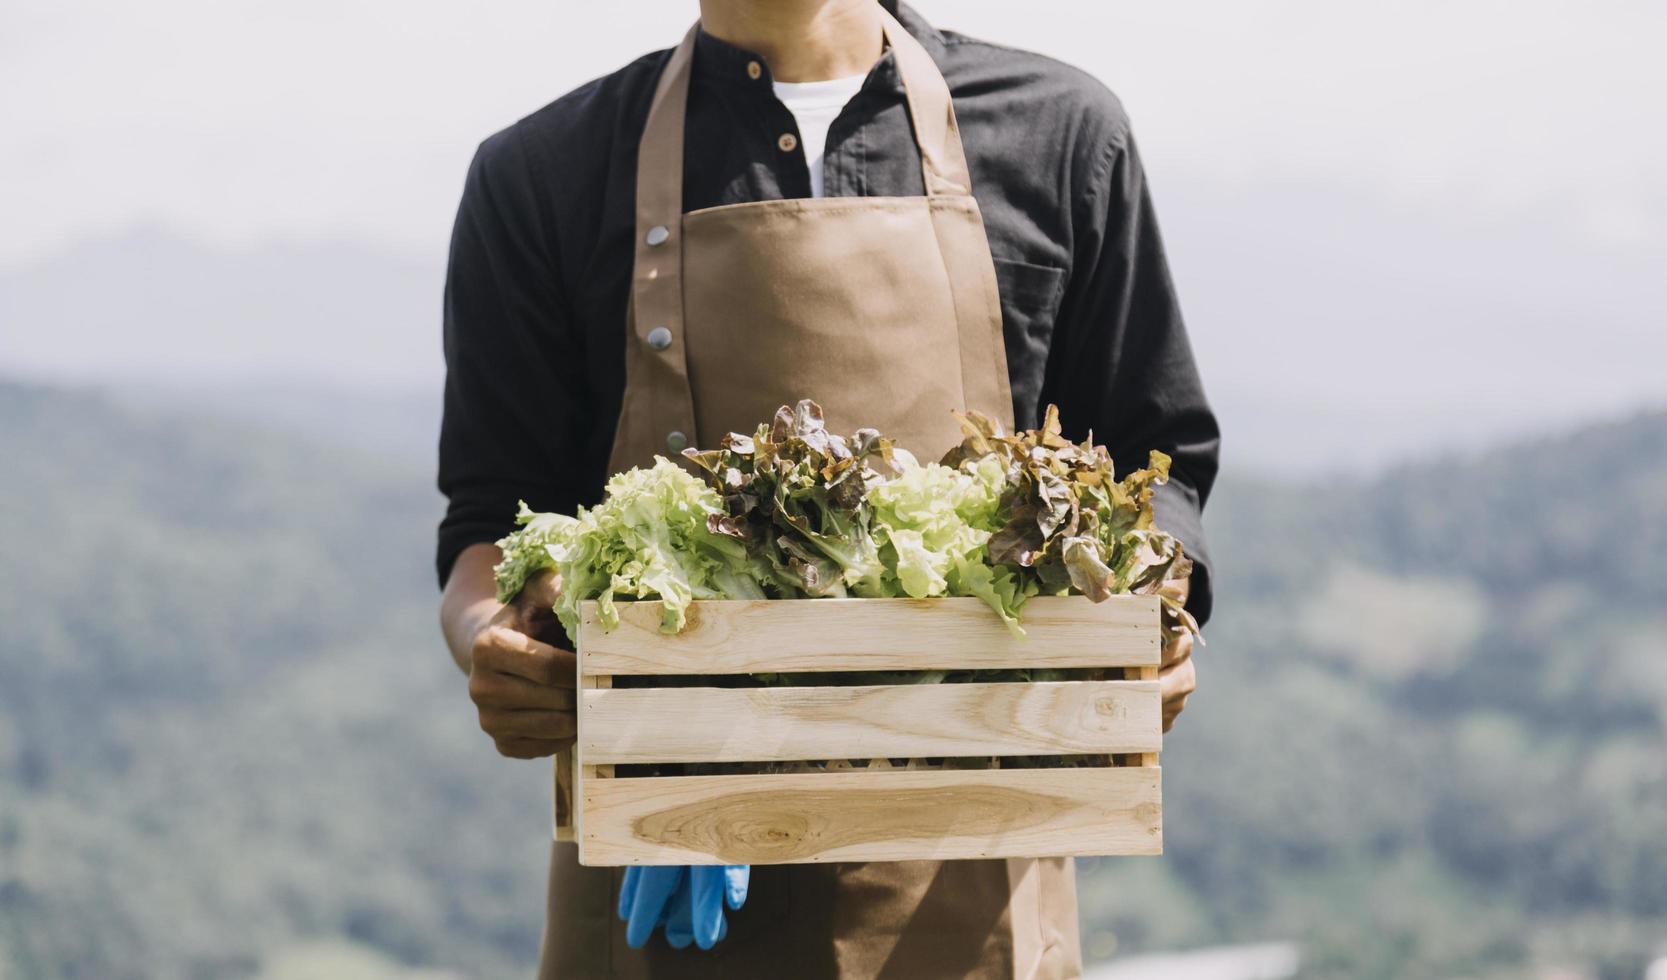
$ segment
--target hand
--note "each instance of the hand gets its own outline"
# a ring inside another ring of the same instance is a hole
[[[499,752],[507,757],[527,759],[549,756],[573,744],[576,733],[575,695],[576,679],[576,655],[533,637],[541,633],[554,639],[559,630],[550,611],[554,598],[555,580],[548,574],[530,581],[515,601],[505,606],[476,635],[470,647],[469,695],[478,708],[481,728],[492,737]]]
[[[1196,688],[1196,668],[1191,656],[1194,640],[1192,633],[1183,632],[1169,639],[1164,648],[1159,677],[1164,733],[1170,731],[1177,717]]]
[[[701,950],[710,949],[728,934],[724,908],[738,909],[745,903],[751,867],[744,865],[723,866],[634,866],[627,869],[618,904],[618,916],[627,923],[627,943],[632,948],[642,948],[658,925],[664,924],[666,939],[676,949],[686,948],[692,940]]]
[[[1166,734],[1196,688],[1196,669],[1192,656],[1195,638],[1192,632],[1177,622],[1170,622],[1171,613],[1166,609],[1164,613],[1164,643],[1159,674],[1160,692],[1162,707],[1163,730]],[[1163,591],[1184,603],[1189,593],[1190,578],[1180,578],[1165,582]]]

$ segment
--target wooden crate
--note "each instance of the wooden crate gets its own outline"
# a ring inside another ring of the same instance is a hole
[[[1098,604],[1081,597],[1033,597],[1024,608],[1025,639],[1015,639],[979,599],[845,599],[695,602],[681,634],[659,633],[659,603],[621,603],[621,624],[609,633],[599,628],[594,602],[584,607],[579,641],[578,739],[573,753],[556,760],[556,836],[577,841],[582,864],[747,864],[1161,853],[1161,710],[1156,674],[1161,654],[1158,598],[1119,596]],[[614,679],[784,672],[958,670],[1022,667],[1101,668],[1108,679],[1049,682],[701,687],[615,687]],[[841,759],[828,771],[626,776],[615,768],[648,763],[775,763]],[[1059,768],[1016,767],[1023,756],[1112,755],[1114,765]],[[924,768],[918,759],[982,758],[990,768]]]

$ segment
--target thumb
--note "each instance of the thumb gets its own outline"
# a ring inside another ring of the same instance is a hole
[[[553,608],[560,593],[561,577],[552,570],[546,569],[532,575],[507,608],[511,627],[527,635],[560,645],[559,641],[564,635],[559,627]]]
[[[702,949],[711,949],[718,940],[724,921],[724,899],[723,895],[724,877],[720,868],[709,866],[691,868],[691,879],[692,891],[690,903],[692,939]]]

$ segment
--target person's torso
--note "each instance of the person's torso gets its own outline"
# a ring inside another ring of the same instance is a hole
[[[1036,425],[1057,331],[1068,315],[1062,309],[1074,260],[1073,217],[1092,195],[1092,162],[1127,126],[1115,97],[1094,79],[1053,59],[936,31],[904,5],[898,16],[934,59],[950,88],[996,272],[1016,424]],[[624,385],[625,320],[632,268],[637,144],[659,74],[670,52],[661,50],[586,85],[519,122],[511,134],[521,141],[540,202],[555,279],[584,340],[585,376],[592,382],[586,456],[599,492]],[[742,49],[703,34],[697,51],[687,113],[683,199],[685,211],[753,201],[813,196],[793,114],[775,97],[767,66]],[[915,196],[925,192],[900,80],[886,57],[828,127],[824,152],[824,196]]]

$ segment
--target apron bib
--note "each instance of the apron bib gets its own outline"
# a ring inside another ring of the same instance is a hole
[[[927,462],[961,441],[955,410],[975,409],[1011,427],[1013,415],[995,273],[947,86],[928,53],[882,8],[882,26],[906,94],[926,192],[924,197],[845,197],[754,202],[681,212],[684,120],[697,24],[669,60],[656,89],[639,150],[634,267],[626,349],[626,385],[609,472],[642,465],[691,445],[710,447],[729,431],[749,432],[783,404],[814,398],[835,433],[872,425]],[[614,911],[622,869],[580,867],[572,843],[555,845],[541,977],[1064,978],[1081,974],[1072,863],[1064,859],[755,866],[747,904],[729,915],[729,936],[710,952],[670,949],[658,935],[641,951],[629,950]]]

